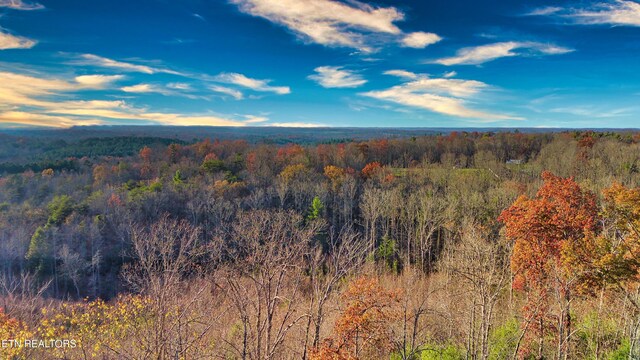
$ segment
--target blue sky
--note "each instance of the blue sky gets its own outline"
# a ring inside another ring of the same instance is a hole
[[[124,1],[58,0],[54,1],[0,0],[0,127],[147,124],[233,126],[478,127],[638,127],[640,120],[640,2],[632,0],[598,1],[462,1],[250,0],[128,0]]]

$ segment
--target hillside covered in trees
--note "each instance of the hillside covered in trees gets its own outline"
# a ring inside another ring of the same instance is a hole
[[[453,132],[442,134],[339,140],[327,138],[290,142],[251,138],[191,140],[184,137],[90,137],[76,141],[11,134],[0,145],[0,339],[73,340],[73,345],[49,348],[1,347],[0,358],[59,359],[399,359],[637,359],[640,353],[640,133],[577,131],[547,133]]]

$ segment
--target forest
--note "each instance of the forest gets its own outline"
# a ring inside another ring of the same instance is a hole
[[[0,150],[0,334],[2,359],[275,359],[333,360],[540,359],[640,359],[640,133],[631,131],[566,131],[555,132],[469,131],[346,139],[323,138],[299,142],[258,139],[196,139],[138,136],[54,140],[25,135],[4,135]],[[66,340],[65,346],[11,346],[5,339]]]

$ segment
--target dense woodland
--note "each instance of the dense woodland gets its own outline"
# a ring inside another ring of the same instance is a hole
[[[14,138],[0,146],[0,339],[76,339],[79,346],[51,349],[0,348],[0,358],[135,359],[382,359],[405,360],[456,359],[639,359],[640,355],[640,133],[569,131],[560,133],[456,132],[439,135],[297,144],[270,144],[262,141],[226,140],[180,141],[139,137],[92,139],[55,144],[31,137]]]

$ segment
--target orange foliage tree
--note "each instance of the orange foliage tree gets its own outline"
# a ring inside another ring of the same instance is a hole
[[[145,146],[144,148],[140,150],[139,155],[143,162],[142,166],[140,170],[140,173],[142,177],[147,177],[151,172],[152,168],[151,163],[151,159],[153,152],[149,147]]]
[[[0,348],[0,358],[13,359],[24,358],[26,350],[22,345],[22,342],[26,339],[31,339],[33,335],[24,323],[9,316],[5,313],[3,307],[0,307],[0,340],[4,342]]]
[[[400,295],[398,291],[385,289],[376,279],[362,277],[353,281],[343,295],[342,300],[346,305],[340,316],[336,322],[332,337],[325,339],[322,345],[311,354],[310,360],[351,360],[369,358],[381,358],[391,350],[393,344],[391,324],[400,317],[399,305]]]
[[[361,172],[363,177],[367,179],[372,177],[380,171],[382,170],[382,165],[378,162],[371,162],[373,163],[366,164],[364,168],[363,168]]]
[[[557,359],[565,358],[570,349],[569,343],[571,335],[571,311],[570,307],[572,292],[580,282],[581,274],[577,273],[572,254],[575,250],[588,245],[596,230],[598,210],[594,194],[584,190],[571,178],[560,178],[548,172],[542,172],[544,183],[534,198],[520,196],[511,207],[502,212],[499,218],[505,225],[506,236],[515,242],[510,264],[515,277],[513,287],[528,294],[528,300],[523,309],[525,320],[524,328],[528,330],[522,354],[529,352],[532,336],[538,336],[538,359],[543,356],[543,340],[546,334],[555,332],[558,342]],[[558,312],[552,315],[550,310],[553,298],[558,300]]]
[[[331,182],[332,187],[335,192],[341,185],[344,179],[345,173],[345,169],[332,165],[328,165],[324,167],[324,174]]]
[[[592,289],[602,286],[613,285],[624,293],[626,299],[630,300],[635,309],[640,311],[640,305],[632,294],[637,288],[640,278],[640,188],[628,188],[618,183],[616,183],[603,191],[604,203],[602,214],[605,225],[605,229],[600,236],[596,237],[590,247],[583,248],[578,254],[588,254],[579,258],[579,264],[583,266],[588,275],[585,279],[585,288]]]

